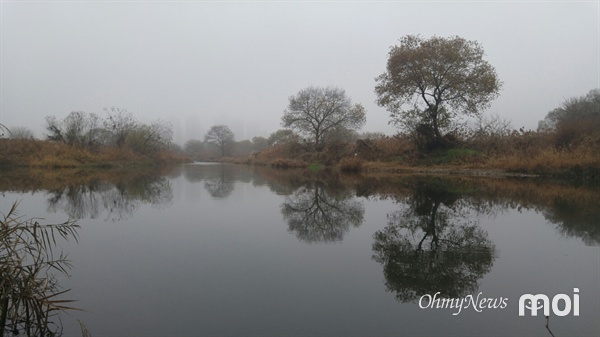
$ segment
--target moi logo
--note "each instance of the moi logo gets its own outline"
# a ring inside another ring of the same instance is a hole
[[[545,294],[523,294],[519,300],[519,316],[525,316],[526,309],[531,310],[531,316],[537,316],[538,309],[543,309],[544,316],[549,316],[550,306],[550,299]],[[552,312],[557,316],[566,316],[573,310],[573,316],[579,316],[579,289],[574,287],[573,302],[567,294],[558,294],[553,297],[551,302]],[[561,302],[565,303],[560,307]]]

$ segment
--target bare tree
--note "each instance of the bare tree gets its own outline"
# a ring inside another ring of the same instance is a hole
[[[140,124],[130,131],[126,139],[127,146],[138,152],[147,154],[156,151],[166,149],[169,147],[172,141],[172,137],[173,133],[171,124],[165,121],[157,120],[149,124]]]
[[[204,138],[204,142],[216,145],[220,150],[221,156],[225,156],[229,146],[236,140],[233,133],[228,126],[222,125],[215,125],[208,131]]]
[[[299,138],[297,134],[295,134],[292,130],[286,129],[280,129],[270,135],[267,140],[269,146],[272,146],[282,144],[287,144],[291,143],[298,142]]]
[[[351,130],[360,128],[366,123],[365,110],[360,104],[352,104],[351,100],[346,95],[344,90],[330,87],[326,88],[314,87],[309,87],[300,91],[296,95],[289,97],[289,105],[282,118],[282,126],[294,129],[299,133],[310,137],[314,143],[317,151],[321,151],[324,147],[327,134],[334,130],[347,129]]]
[[[108,119],[104,121],[104,128],[111,133],[112,143],[121,148],[125,143],[128,136],[138,126],[138,122],[131,113],[127,112],[127,110],[114,107],[109,108],[104,108],[104,109],[108,115]]]
[[[201,154],[204,149],[204,143],[200,140],[194,139],[190,139],[192,140],[189,140],[185,143],[183,148],[185,153],[191,156],[195,159],[199,158]]]
[[[60,141],[70,145],[83,146],[90,147],[96,145],[98,139],[98,135],[100,131],[100,117],[94,113],[87,113],[83,111],[73,111],[68,116],[61,120],[57,120],[55,116],[50,116],[46,117],[46,129],[48,132],[47,139],[56,141]]]
[[[8,130],[9,136],[12,139],[35,139],[33,131],[28,128],[24,127],[13,127]]]
[[[86,130],[86,113],[82,111],[73,111],[62,121],[64,134],[63,132],[64,141],[68,144],[74,145],[77,144],[83,144]]]

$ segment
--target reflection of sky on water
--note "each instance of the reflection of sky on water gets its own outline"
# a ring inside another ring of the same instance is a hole
[[[516,209],[522,202],[516,197],[502,197],[511,200],[513,206],[496,207],[493,212],[464,212],[464,219],[484,233],[495,248],[495,258],[489,271],[481,275],[474,290],[488,297],[509,297],[508,308],[477,313],[470,309],[455,317],[452,310],[421,310],[416,304],[399,302],[387,288],[383,265],[373,260],[374,234],[390,226],[390,215],[408,209],[413,189],[408,181],[382,182],[380,187],[376,181],[342,183],[343,177],[263,171],[256,168],[212,165],[210,169],[184,167],[166,179],[171,192],[169,202],[160,207],[154,207],[151,202],[140,202],[131,215],[121,221],[105,222],[103,218],[81,220],[80,245],[68,244],[64,247],[74,265],[71,278],[65,280],[65,286],[73,288],[71,295],[86,312],[76,313],[94,335],[249,335],[407,335],[547,335],[544,318],[518,317],[517,299],[523,293],[570,294],[575,286],[581,293],[580,317],[553,318],[550,322],[554,335],[593,334],[598,330],[598,323],[593,316],[600,311],[598,288],[600,267],[598,249],[584,245],[585,231],[575,231],[575,236],[566,235],[535,209],[536,199],[528,196],[529,208]],[[328,196],[359,204],[365,209],[361,226],[349,226],[337,244],[307,243],[297,237],[282,214],[281,207],[296,191],[311,190],[319,181]],[[59,220],[67,217],[58,207],[56,213],[47,213],[48,193],[4,193],[0,205],[4,208],[8,200],[22,199],[23,213]],[[460,192],[453,197],[467,208],[491,199],[461,185]],[[231,190],[227,197],[214,197],[205,185],[206,180],[222,178],[230,183]],[[76,324],[65,319],[65,331],[78,331]],[[371,191],[364,197],[351,197],[359,189]],[[394,193],[389,189],[402,184],[401,192]],[[494,206],[507,204],[491,200]],[[549,204],[539,202],[539,209]]]

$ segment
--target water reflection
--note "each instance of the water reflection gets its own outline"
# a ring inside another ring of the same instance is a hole
[[[388,226],[374,234],[373,250],[375,254],[373,259],[383,265],[387,289],[395,294],[398,301],[411,302],[426,294],[434,294],[439,291],[442,297],[457,298],[474,293],[478,286],[478,281],[490,271],[495,258],[495,248],[485,231],[481,229],[471,213],[471,207],[453,185],[434,179],[426,181],[418,181],[412,195],[399,199],[402,209],[388,215]]]
[[[74,218],[99,218],[101,214],[105,213],[105,220],[114,221],[119,221],[129,218],[141,204],[149,204],[157,207],[161,207],[169,203],[173,197],[170,183],[165,177],[148,175],[132,175],[129,180],[113,182],[100,181],[81,185],[70,185],[62,189],[49,191],[48,206],[48,212],[62,211]]]
[[[253,180],[252,170],[240,165],[225,165],[217,163],[195,163],[197,164],[184,165],[181,171],[187,181],[191,183],[204,182],[204,187],[211,196],[215,198],[228,198],[234,190],[236,181],[249,182]]]
[[[135,170],[131,169],[124,171],[85,171],[51,170],[41,172],[35,171],[28,172],[29,181],[25,184],[25,179],[3,180],[10,186],[3,186],[4,189],[25,191],[42,189],[47,191],[48,212],[54,213],[60,211],[75,219],[89,218],[96,219],[104,215],[104,220],[113,221],[119,221],[129,218],[143,203],[155,207],[163,207],[172,201],[173,194],[170,180],[165,175],[167,171],[159,169],[151,169]],[[31,185],[33,181],[38,181],[36,185]],[[39,178],[40,173],[45,178]]]
[[[293,199],[304,200],[303,194],[312,195],[313,199],[315,194],[298,189],[321,189],[315,182],[322,182],[326,189],[317,193],[325,198],[350,201],[352,196],[368,198],[412,198],[414,186],[405,182],[416,180],[409,176],[387,177],[382,178],[340,175],[327,171],[312,172],[308,170],[279,170],[266,167],[219,164],[200,165],[196,164],[176,167],[112,170],[84,170],[72,169],[50,170],[1,170],[0,175],[0,193],[7,191],[28,192],[47,191],[48,195],[48,208],[50,212],[64,211],[73,218],[101,218],[104,213],[105,220],[117,221],[129,218],[143,204],[161,207],[169,204],[173,197],[171,181],[182,175],[190,183],[202,182],[210,195],[216,198],[228,198],[234,191],[236,182],[250,183],[255,186],[268,186],[275,194],[288,196],[287,204],[294,205]],[[468,202],[473,210],[485,214],[516,210],[531,209],[543,214],[550,224],[555,224],[557,232],[569,237],[579,237],[586,245],[600,245],[600,194],[597,186],[574,186],[548,181],[533,180],[456,178],[441,179],[462,188],[461,203]],[[340,235],[321,235],[325,241],[339,241]],[[289,228],[294,232],[308,232],[296,224]],[[349,220],[345,228],[352,228],[358,220]]]
[[[556,230],[564,235],[578,237],[588,245],[600,245],[600,193],[592,187],[574,187],[546,181],[507,179],[495,179],[457,177],[453,178],[436,178],[440,184],[453,185],[455,189],[460,189],[460,195],[456,201],[461,204],[468,203],[471,211],[491,215],[514,210],[532,209],[542,213],[550,223],[556,224]],[[314,199],[315,189],[321,189],[316,182],[321,182],[327,189],[316,194],[324,195],[330,199],[349,200],[353,197],[407,199],[420,197],[417,193],[413,193],[416,185],[405,182],[415,181],[415,177],[405,176],[381,178],[365,177],[354,175],[339,175],[329,171],[312,172],[308,170],[281,170],[258,166],[250,167],[242,165],[198,164],[182,166],[181,172],[189,183],[203,182],[205,189],[215,198],[226,198],[234,192],[235,182],[251,183],[255,186],[268,186],[275,194],[287,196],[286,202],[292,206],[297,202],[309,198],[304,194],[309,195]],[[306,232],[294,219],[295,224],[289,228],[295,233]],[[328,239],[323,235],[324,241],[338,241],[341,239]],[[301,219],[301,215],[294,215],[295,219]],[[305,227],[310,226],[307,218]],[[351,222],[346,228],[354,227]],[[449,206],[445,202],[440,206]],[[285,217],[288,222],[290,217]]]
[[[552,205],[542,211],[545,217],[549,222],[557,225],[557,230],[562,234],[568,237],[580,237],[586,245],[600,245],[600,205],[587,202],[578,202],[575,200],[562,197],[557,197],[552,201]]]
[[[576,186],[544,180],[529,180],[490,179],[471,182],[471,186],[476,186],[469,197],[482,206],[499,211],[511,210],[520,211],[528,209],[541,213],[550,224],[554,224],[557,232],[567,237],[575,237],[580,239],[587,245],[600,245],[600,186]]]
[[[242,165],[233,165],[217,163],[195,163],[181,166],[179,169],[179,174],[183,174],[184,177],[188,182],[193,183],[209,180],[220,179],[229,182],[250,182],[256,178],[254,174],[254,168]]]
[[[401,176],[385,177],[336,174],[332,172],[297,171],[230,165],[184,165],[172,171],[106,173],[74,172],[70,175],[48,171],[32,177],[6,176],[5,171],[0,172],[0,191],[40,192],[29,204],[39,205],[41,195],[47,197],[49,211],[64,211],[74,217],[91,217],[113,219],[132,218],[121,226],[88,226],[85,233],[90,245],[76,251],[79,279],[74,283],[88,287],[80,293],[86,307],[94,310],[95,330],[109,336],[123,328],[122,334],[130,335],[143,326],[142,334],[165,334],[165,325],[158,321],[148,327],[146,317],[159,317],[183,334],[195,331],[197,321],[209,333],[219,333],[232,316],[238,318],[228,334],[309,333],[323,329],[324,333],[347,332],[356,327],[365,335],[368,327],[382,327],[372,332],[382,334],[401,330],[401,323],[393,317],[421,317],[421,311],[412,311],[415,306],[388,302],[393,295],[401,302],[416,301],[421,294],[440,292],[442,297],[453,298],[475,293],[484,276],[491,280],[481,292],[507,291],[514,286],[497,287],[517,278],[534,292],[543,281],[561,273],[579,276],[582,291],[596,285],[592,268],[586,268],[586,263],[595,262],[577,240],[560,240],[555,233],[576,237],[587,244],[599,244],[599,190],[527,180],[457,178],[448,179]],[[180,203],[163,211],[166,217],[179,220],[176,226],[164,226],[164,222],[149,216],[131,217],[135,212],[147,210],[145,205],[162,206],[175,201]],[[348,325],[348,312],[335,309],[361,310],[365,305],[376,309]],[[552,267],[525,279],[537,259]],[[516,325],[510,332],[518,334],[523,326],[503,312],[497,312],[503,321]],[[530,212],[519,218],[516,213],[524,209],[535,210],[549,222]],[[289,303],[305,303],[291,313],[281,309],[289,308]],[[387,297],[371,294],[386,287],[390,292]],[[320,247],[315,244],[343,241],[343,245]],[[497,324],[484,317],[477,327]],[[502,257],[496,252],[503,247],[519,247],[514,251],[505,250]],[[309,324],[297,323],[297,314],[302,315]],[[105,324],[115,317],[124,318],[113,325]],[[518,217],[522,222],[499,227]],[[297,240],[314,245],[287,244]],[[444,333],[432,327],[427,334]],[[496,222],[483,215],[499,215]],[[260,317],[276,317],[268,322],[261,321]],[[275,331],[279,327],[290,327],[284,331]],[[289,293],[290,283],[297,292]],[[385,287],[380,280],[382,272],[385,280]],[[280,323],[270,329],[271,321]],[[228,197],[234,202],[221,202]],[[195,221],[204,217],[211,221]],[[254,221],[245,221],[250,214]]]
[[[225,172],[222,165],[221,167],[220,174],[218,177],[210,178],[205,179],[204,186],[211,196],[217,198],[225,198],[229,196],[233,192],[234,188],[234,182]]]
[[[362,224],[364,216],[364,207],[362,203],[354,199],[350,193],[339,193],[335,195],[328,193],[323,182],[316,181],[298,189],[290,195],[285,197],[285,201],[281,204],[281,212],[289,227],[289,231],[293,232],[299,240],[307,242],[331,242],[342,241],[344,235],[353,227],[358,227]]]
[[[351,187],[341,183],[338,176],[330,171],[287,170],[273,169],[266,167],[250,167],[238,165],[228,165],[208,163],[199,163],[183,166],[182,171],[186,180],[191,183],[203,183],[206,190],[213,198],[228,198],[234,190],[236,181],[251,183],[255,186],[268,186],[270,190],[279,195],[284,195],[285,199],[280,208],[284,219],[288,225],[289,231],[294,233],[299,240],[309,243],[320,242],[339,242],[350,229],[361,225],[364,217],[364,207],[362,203],[354,198],[354,194]]]

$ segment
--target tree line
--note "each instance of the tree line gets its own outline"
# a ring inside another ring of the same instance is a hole
[[[191,139],[181,148],[172,143],[172,126],[160,120],[147,124],[141,123],[125,110],[117,108],[105,109],[108,118],[102,119],[97,114],[74,111],[61,121],[52,115],[46,118],[47,139],[81,147],[115,146],[120,148],[127,147],[141,153],[149,153],[163,149],[175,150],[201,160],[256,155],[269,148],[287,146],[279,153],[296,156],[316,152],[309,160],[322,158],[322,153],[341,153],[358,155],[361,146],[380,156],[403,156],[409,152],[422,156],[450,149],[467,147],[493,154],[509,139],[516,140],[511,143],[545,143],[564,150],[585,143],[597,145],[600,141],[600,90],[596,89],[581,97],[568,99],[559,107],[549,112],[539,124],[537,131],[513,130],[508,120],[499,116],[485,116],[483,112],[499,94],[503,85],[494,67],[485,60],[483,47],[477,42],[454,36],[446,38],[436,36],[426,39],[418,35],[407,35],[390,48],[385,71],[375,78],[376,103],[389,112],[389,123],[398,127],[400,132],[394,137],[396,144],[381,133],[358,134],[358,130],[366,123],[366,111],[360,103],[353,103],[342,88],[309,86],[289,97],[289,102],[281,118],[281,128],[267,137],[255,137],[250,140],[236,141],[234,134],[227,125],[213,125],[202,139]],[[32,133],[23,128],[14,128],[11,133],[12,138],[32,138]],[[353,149],[342,146],[360,139],[371,141],[385,138],[389,141],[378,144],[363,142]]]
[[[46,116],[46,138],[51,141],[61,142],[66,144],[83,148],[96,149],[103,146],[113,146],[119,148],[127,148],[139,153],[148,154],[161,150],[169,149],[173,134],[172,127],[168,122],[157,120],[147,124],[139,122],[131,113],[124,109],[113,107],[104,109],[107,115],[105,119],[94,113],[87,113],[83,111],[74,111],[61,120],[53,116]]]
[[[476,42],[457,37],[444,38],[436,36],[426,40],[419,36],[408,35],[404,37],[398,46],[394,46],[390,49],[386,72],[376,78],[377,104],[386,108],[390,113],[390,123],[394,124],[411,137],[420,150],[426,151],[453,146],[457,130],[461,125],[460,116],[480,117],[483,111],[499,93],[502,85],[493,67],[483,59],[484,54],[482,46]],[[288,132],[289,141],[302,140],[307,151],[322,152],[328,144],[343,137],[350,138],[366,123],[366,113],[362,104],[354,104],[342,88],[310,86],[289,97],[289,104],[282,117],[281,124]],[[215,141],[222,147],[221,155],[225,155],[223,138]],[[281,135],[285,132],[281,130],[277,133]]]

